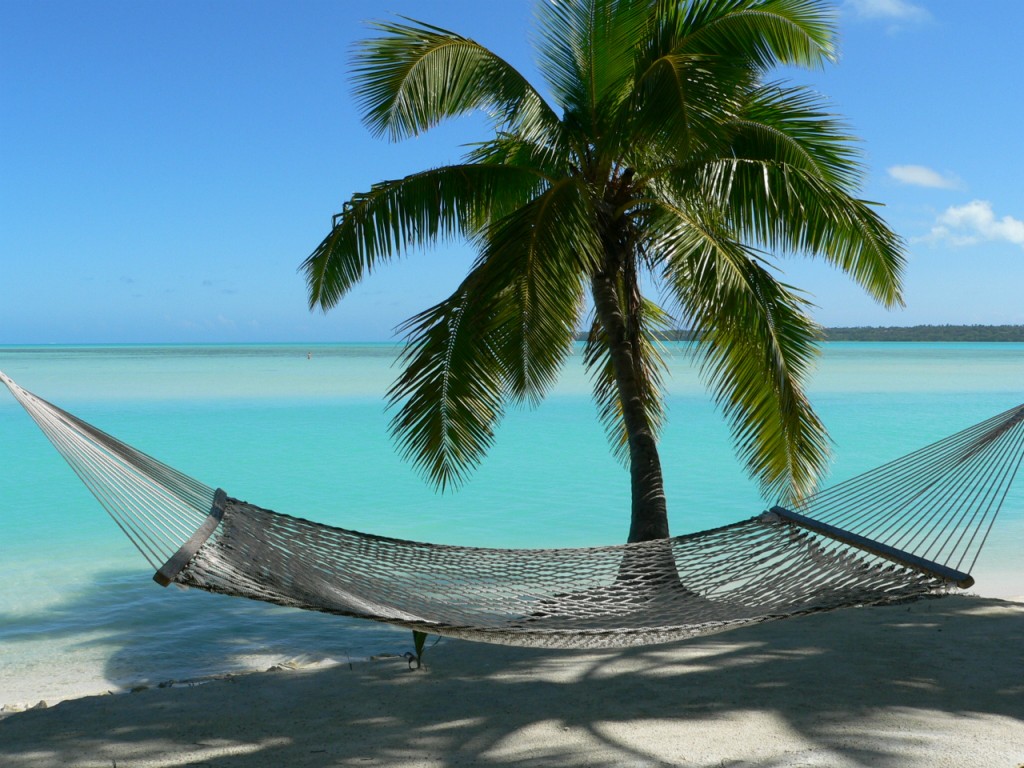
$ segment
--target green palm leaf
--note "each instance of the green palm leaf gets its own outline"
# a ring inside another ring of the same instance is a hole
[[[648,0],[561,0],[538,5],[539,51],[539,66],[560,105],[565,109],[575,128],[590,138],[598,136],[613,141],[620,137],[604,131],[619,105],[628,99],[632,86],[636,48],[643,40],[651,19],[652,2]]]
[[[816,173],[781,163],[738,159],[709,163],[698,177],[699,194],[713,198],[737,229],[753,241],[771,250],[821,256],[850,275],[876,300],[888,306],[902,304],[899,276],[905,263],[901,239],[891,231],[868,203],[851,197]]]
[[[816,0],[697,0],[686,4],[670,2],[678,11],[666,13],[666,20],[677,23],[678,52],[714,52],[722,56],[745,59],[762,71],[783,64],[818,68],[835,56],[832,27],[836,13],[831,7]]]
[[[311,308],[317,306],[327,309],[333,306],[368,272],[380,262],[389,260],[404,250],[463,235],[476,235],[493,209],[514,208],[530,198],[548,182],[531,169],[508,166],[475,164],[445,167],[374,185],[369,192],[355,194],[336,218],[330,232],[299,268],[306,276]]]
[[[599,246],[584,226],[590,219],[579,185],[564,180],[500,221],[491,224],[482,235],[481,254],[468,277],[450,298],[413,318],[403,328],[409,341],[402,360],[405,370],[388,393],[391,405],[399,408],[390,425],[404,455],[418,466],[431,481],[442,488],[461,483],[467,472],[481,460],[493,442],[493,430],[503,411],[505,399],[538,403],[554,381],[570,350],[582,303],[582,281]]]
[[[478,110],[497,118],[499,126],[515,127],[525,134],[543,135],[547,131],[557,132],[559,123],[557,116],[527,81],[505,61],[474,41],[438,27],[409,19],[408,24],[378,23],[373,25],[382,35],[359,43],[355,57],[356,95],[361,105],[366,125],[377,135],[387,135],[393,140],[415,136],[448,118]]]
[[[471,274],[450,298],[411,318],[401,329],[407,334],[408,344],[402,356],[403,372],[388,393],[390,406],[398,409],[391,422],[391,431],[404,458],[416,464],[428,479],[441,489],[460,484],[469,470],[476,466],[492,444],[495,426],[503,413],[503,366],[487,340],[494,325],[494,317],[475,305],[472,288],[477,276]]]
[[[732,139],[732,155],[740,158],[776,162],[814,174],[848,193],[860,182],[863,174],[859,154],[845,125],[827,112],[820,97],[808,89],[800,87],[785,87],[775,82],[752,89],[735,121]]]
[[[661,244],[668,256],[665,263],[666,276],[698,340],[696,347],[706,381],[732,427],[733,436],[752,476],[758,478],[766,497],[795,499],[811,492],[828,459],[827,435],[804,392],[804,383],[817,354],[820,329],[807,315],[808,301],[775,279],[751,251],[730,237],[712,217],[700,217],[666,208],[658,225],[664,234]]]
[[[542,195],[489,227],[482,248],[476,294],[485,303],[505,306],[503,331],[494,341],[497,353],[505,364],[508,393],[514,400],[538,403],[556,379],[563,362],[570,351],[583,305],[583,288],[586,278],[599,258],[601,246],[592,227],[593,215],[585,186],[567,179],[553,185]]]

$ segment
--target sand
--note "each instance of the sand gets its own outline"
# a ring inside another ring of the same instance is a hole
[[[0,764],[12,768],[56,766],[139,768],[146,766],[633,766],[797,766],[925,768],[1024,767],[1024,604],[967,595],[896,606],[852,609],[770,623],[692,641],[638,649],[603,651],[548,651],[444,641],[429,650],[424,670],[412,671],[400,658],[307,670],[280,670],[219,679],[197,685],[77,699],[0,718]]]

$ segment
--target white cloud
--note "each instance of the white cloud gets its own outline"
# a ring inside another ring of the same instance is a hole
[[[846,0],[845,6],[852,9],[858,17],[869,19],[879,19],[908,22],[925,21],[932,17],[925,8],[904,0]]]
[[[984,240],[991,241],[1004,241],[1024,247],[1024,222],[1007,215],[997,219],[989,201],[975,200],[962,206],[949,208],[939,216],[927,239],[934,241],[944,241],[957,245],[970,245]]]
[[[902,183],[923,187],[951,189],[956,188],[959,184],[958,180],[951,176],[945,176],[934,170],[925,166],[915,165],[898,165],[887,168],[889,176]]]

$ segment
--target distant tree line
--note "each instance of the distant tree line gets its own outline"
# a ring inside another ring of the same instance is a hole
[[[825,328],[824,333],[824,341],[895,342],[1024,342],[1024,325],[919,325],[902,327],[874,327],[870,326]],[[696,336],[693,331],[679,329],[656,334],[660,340],[678,342],[691,340]],[[586,340],[586,334],[578,334],[577,339],[581,341]]]
[[[905,327],[848,327],[826,328],[825,337],[826,341],[913,342],[1024,342],[1024,325],[920,325]]]

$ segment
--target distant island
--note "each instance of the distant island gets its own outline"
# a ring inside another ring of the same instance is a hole
[[[824,341],[891,342],[1024,342],[1024,325],[918,325],[910,326],[876,327],[872,326],[825,328],[824,333]],[[694,336],[694,332],[686,330],[677,330],[657,334],[664,341],[690,341]],[[586,340],[586,334],[578,334],[578,340]]]
[[[920,325],[904,327],[838,327],[825,329],[825,337],[826,341],[905,342],[1024,342],[1024,325]]]

